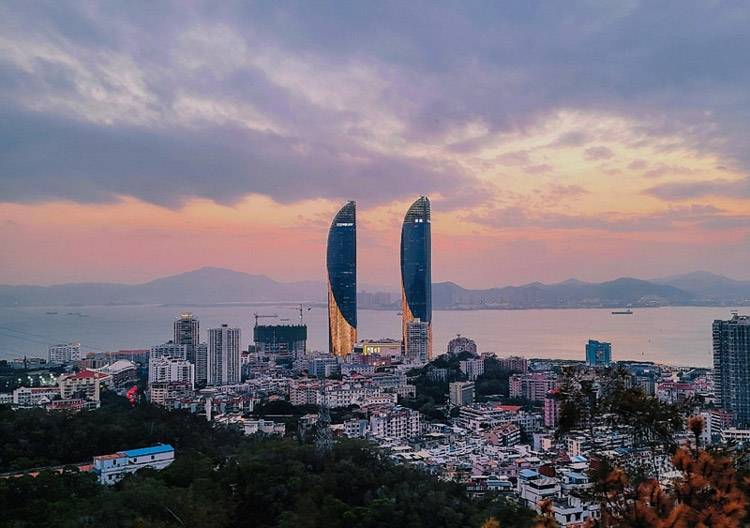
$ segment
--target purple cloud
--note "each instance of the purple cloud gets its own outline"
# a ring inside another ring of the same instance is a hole
[[[602,160],[606,160],[612,158],[614,154],[612,150],[605,146],[596,146],[588,148],[584,151],[584,155],[585,159],[592,161]]]

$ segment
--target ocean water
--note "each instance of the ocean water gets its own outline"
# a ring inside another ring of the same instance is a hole
[[[589,338],[612,342],[614,359],[646,360],[678,365],[711,367],[711,322],[717,318],[728,318],[731,312],[726,308],[680,307],[635,309],[634,315],[612,315],[609,309],[470,311],[435,311],[433,315],[434,349],[443,353],[449,340],[459,333],[475,340],[481,352],[544,358],[584,359],[584,344]],[[299,313],[292,306],[274,305],[252,306],[242,305],[193,307],[147,305],[143,306],[117,306],[0,308],[0,358],[9,359],[25,355],[46,357],[47,346],[51,343],[79,341],[84,351],[103,351],[149,347],[171,338],[173,320],[181,311],[191,311],[200,318],[202,339],[206,337],[207,329],[224,323],[242,328],[243,347],[252,339],[253,313],[276,314],[280,317],[260,320],[267,323],[287,318],[297,322]],[[360,310],[358,314],[359,338],[400,337],[400,316],[394,311]],[[314,306],[304,314],[308,328],[308,348],[322,350],[327,348],[326,307]]]

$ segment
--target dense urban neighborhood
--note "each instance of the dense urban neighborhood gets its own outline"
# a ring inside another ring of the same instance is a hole
[[[132,435],[106,429],[121,420],[129,424],[139,412],[151,413],[151,419],[205,424],[201,447],[212,443],[211,438],[247,437],[248,449],[296,449],[306,445],[316,457],[355,445],[380,463],[411,468],[425,483],[450,483],[473,508],[497,508],[496,515],[511,515],[530,523],[536,517],[566,527],[582,527],[619,514],[605,501],[613,499],[597,479],[616,470],[631,476],[621,484],[619,507],[625,512],[640,500],[638,482],[646,479],[661,490],[673,490],[684,481],[687,462],[677,456],[693,457],[707,448],[741,460],[750,432],[746,407],[732,407],[744,397],[732,379],[737,370],[725,367],[740,351],[750,320],[742,315],[714,323],[714,370],[611,360],[611,344],[592,340],[582,344],[581,361],[543,360],[483,353],[469,337],[457,336],[442,354],[427,362],[417,336],[404,348],[396,338],[358,341],[350,354],[339,356],[306,350],[306,324],[255,325],[252,345],[240,351],[240,329],[224,326],[208,330],[208,343],[201,342],[198,317],[184,312],[173,323],[171,339],[148,349],[83,354],[78,343],[49,346],[47,358],[25,358],[3,363],[1,404],[6,405],[1,462],[3,494],[31,478],[70,479],[72,474],[91,475],[101,486],[129,489],[131,479],[169,469],[184,457],[193,457],[195,447],[176,429],[162,428],[140,435],[150,421],[133,425]],[[86,422],[86,439],[60,426]],[[209,448],[220,460],[226,446],[213,445]],[[107,416],[98,427],[85,416]],[[33,444],[36,436],[45,437],[41,444]],[[22,428],[49,427],[41,432]]]

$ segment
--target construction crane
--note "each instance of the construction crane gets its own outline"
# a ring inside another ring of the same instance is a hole
[[[258,320],[262,318],[278,318],[278,314],[261,314],[255,313],[253,314],[255,321],[255,325],[257,328],[258,324]]]
[[[303,324],[303,316],[305,311],[311,311],[311,307],[306,307],[302,304],[300,304],[299,307],[299,316],[300,324]]]

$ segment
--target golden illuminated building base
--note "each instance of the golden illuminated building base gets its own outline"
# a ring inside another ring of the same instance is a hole
[[[339,309],[329,283],[328,288],[328,301],[329,341],[330,351],[333,355],[341,357],[351,354],[357,341],[357,329],[348,323]]]

